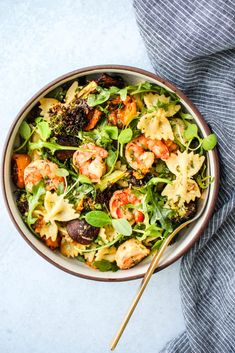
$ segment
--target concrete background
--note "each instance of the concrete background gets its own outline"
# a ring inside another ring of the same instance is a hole
[[[153,71],[137,28],[131,1],[126,0],[46,1],[22,1],[0,0],[0,117],[1,121],[0,138],[1,151],[9,127],[18,111],[33,94],[45,84],[60,75],[74,69],[95,64],[123,64],[135,66]],[[139,285],[139,281],[124,283],[103,283],[93,282],[73,277],[55,268],[37,255],[24,241],[14,228],[6,212],[1,195],[0,212],[1,223],[0,250],[0,353],[46,353],[50,352],[65,353],[80,352],[104,353],[109,351],[108,345],[124,315]],[[184,330],[184,324],[180,301],[179,284],[179,261],[169,268],[154,276],[129,324],[116,352],[141,353],[158,352],[166,342]]]

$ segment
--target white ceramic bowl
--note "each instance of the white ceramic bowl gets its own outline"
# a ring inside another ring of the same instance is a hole
[[[189,99],[179,90],[172,84],[162,79],[154,74],[137,68],[124,66],[111,65],[89,67],[73,71],[58,78],[43,88],[29,100],[16,117],[11,127],[8,135],[3,153],[3,161],[2,176],[3,192],[8,210],[12,220],[19,232],[27,242],[35,251],[52,264],[69,273],[84,278],[103,281],[122,281],[140,278],[146,272],[150,259],[148,258],[136,266],[128,270],[113,272],[102,272],[93,269],[75,259],[71,259],[64,257],[58,252],[54,252],[51,250],[33,235],[24,223],[16,206],[13,193],[14,186],[11,179],[11,158],[13,145],[16,138],[19,127],[21,123],[40,98],[44,96],[53,89],[68,81],[84,76],[91,78],[95,77],[99,74],[104,72],[108,73],[121,75],[125,81],[131,84],[135,84],[141,81],[148,81],[159,85],[177,94],[186,110],[193,116],[202,136],[204,137],[210,134],[210,130],[205,121],[197,109]],[[170,265],[178,259],[189,250],[203,232],[208,223],[213,211],[217,197],[219,181],[219,166],[217,152],[214,150],[207,153],[210,175],[216,179],[209,187],[209,195],[207,205],[204,213],[200,219],[189,226],[186,230],[182,231],[178,239],[173,245],[169,246],[161,260],[157,270],[158,271]]]

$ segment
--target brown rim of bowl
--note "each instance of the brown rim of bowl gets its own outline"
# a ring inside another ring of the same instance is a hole
[[[39,97],[45,91],[57,83],[65,79],[68,79],[72,76],[84,73],[99,70],[109,70],[116,69],[142,74],[149,78],[157,80],[165,85],[173,91],[187,103],[200,121],[207,134],[212,133],[201,114],[188,97],[173,84],[153,73],[135,67],[119,65],[96,65],[75,70],[61,76],[47,84],[32,97],[28,101],[19,112],[13,122],[8,133],[3,149],[2,168],[1,176],[4,199],[10,217],[18,231],[24,239],[39,255],[58,268],[70,274],[83,278],[97,281],[116,282],[126,281],[143,278],[144,274],[135,275],[122,278],[98,278],[91,276],[80,274],[70,270],[55,262],[43,253],[35,246],[34,246],[21,230],[17,223],[16,219],[15,219],[8,202],[5,188],[4,169],[6,155],[6,151],[9,141],[11,135],[17,122],[22,115],[31,103]],[[214,210],[218,194],[219,186],[219,163],[217,150],[216,149],[212,151],[212,158],[214,159],[215,171],[214,191],[211,203],[212,207],[208,211],[207,217],[198,231],[188,245],[172,259],[156,269],[155,273],[167,267],[175,262],[187,252],[199,238],[207,226]]]

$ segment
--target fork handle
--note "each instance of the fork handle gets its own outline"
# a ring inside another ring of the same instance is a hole
[[[141,283],[137,293],[132,303],[121,324],[111,344],[110,349],[113,351],[117,345],[130,319],[143,293],[148,283],[158,264],[164,252],[171,241],[178,232],[183,228],[190,223],[192,222],[189,221],[184,223],[175,229],[163,242],[159,250],[154,256],[147,270]]]

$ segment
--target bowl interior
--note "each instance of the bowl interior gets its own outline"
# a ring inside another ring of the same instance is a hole
[[[32,234],[24,223],[16,206],[13,193],[14,187],[11,178],[11,157],[12,151],[19,127],[21,123],[32,108],[36,104],[40,98],[44,96],[53,89],[68,81],[73,80],[84,75],[90,79],[97,77],[101,72],[120,74],[126,82],[130,84],[135,84],[141,81],[148,81],[159,85],[171,91],[176,91],[180,99],[182,104],[193,117],[198,126],[200,133],[203,137],[209,134],[210,130],[198,111],[187,98],[170,84],[164,82],[154,75],[144,71],[132,68],[114,67],[101,67],[99,68],[90,68],[71,73],[51,83],[32,98],[19,114],[9,134],[4,152],[3,171],[3,187],[7,205],[12,219],[18,229],[25,239],[39,254],[58,267],[72,274],[91,279],[112,281],[113,280],[121,281],[138,278],[143,276],[151,259],[149,257],[133,268],[124,271],[110,272],[102,272],[90,268],[86,265],[74,259],[70,259],[63,256],[58,252],[52,251]],[[218,184],[218,170],[217,155],[216,151],[209,151],[207,155],[208,163],[208,169],[211,176],[215,178],[215,182],[209,186],[209,194],[206,208],[204,213],[200,219],[182,231],[174,244],[168,247],[162,258],[158,267],[158,270],[163,268],[175,261],[189,249],[203,231],[207,223],[212,212],[217,194]]]

